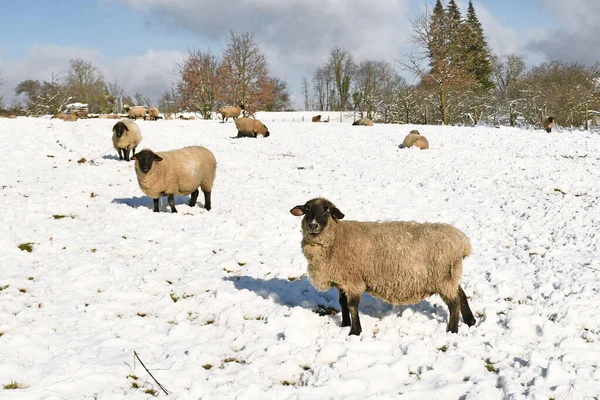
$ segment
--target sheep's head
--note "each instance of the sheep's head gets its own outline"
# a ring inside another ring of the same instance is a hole
[[[337,220],[343,219],[344,215],[333,203],[326,199],[322,198],[315,198],[310,200],[303,205],[296,206],[289,211],[296,216],[300,216],[304,215],[302,222],[303,231],[312,236],[317,236],[325,229],[328,224],[330,219]]]
[[[412,130],[408,133],[411,134],[420,135],[420,132],[419,131],[415,129],[416,130]]]
[[[148,149],[144,149],[130,158],[136,161],[136,167],[139,166],[139,168],[143,173],[147,173],[151,170],[153,162],[159,162],[163,160],[162,158],[150,150]]]
[[[113,132],[114,132],[117,138],[121,138],[124,133],[129,130],[125,124],[126,123],[121,122],[117,122],[114,126],[113,128]]]
[[[264,131],[263,136],[263,137],[267,137],[271,134],[270,133],[267,127],[263,124]]]

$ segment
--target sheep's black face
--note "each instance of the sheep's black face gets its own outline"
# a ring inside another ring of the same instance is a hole
[[[344,215],[334,204],[327,200],[322,198],[316,198],[311,200],[310,200],[304,205],[299,205],[290,210],[291,213],[296,216],[300,216],[304,215],[302,222],[303,230],[311,236],[316,236],[322,232],[326,227],[331,217],[335,220],[343,219]]]
[[[149,150],[143,150],[138,153],[134,155],[131,159],[136,161],[136,163],[139,167],[139,168],[143,173],[147,173],[151,170],[153,162],[158,162],[163,161],[161,157]]]
[[[113,128],[113,133],[114,131],[117,138],[121,138],[125,131],[128,131],[128,129],[126,125],[122,122],[119,122],[115,124]]]

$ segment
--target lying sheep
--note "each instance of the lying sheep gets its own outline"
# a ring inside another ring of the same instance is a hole
[[[182,115],[180,115],[179,118],[181,120],[195,120],[195,117],[194,116],[186,117]]]
[[[51,119],[60,119],[64,121],[69,121],[73,122],[77,120],[77,115],[73,114],[60,113],[51,117]]]
[[[119,115],[117,114],[99,114],[98,117],[100,119],[118,119],[119,117]]]
[[[135,161],[135,169],[139,185],[142,191],[154,201],[154,212],[159,212],[159,197],[166,195],[173,214],[177,212],[174,202],[174,196],[191,194],[189,204],[190,208],[195,206],[199,192],[198,187],[203,191],[206,211],[211,209],[211,192],[216,172],[216,161],[212,152],[204,147],[198,146],[191,146],[176,150],[155,153],[148,149],[144,149],[131,158]]]
[[[418,130],[411,130],[408,135],[404,138],[403,143],[398,147],[402,148],[417,147],[421,149],[429,149],[429,144],[427,138],[421,135]]]
[[[118,151],[119,160],[123,160],[122,151],[124,154],[126,161],[130,161],[129,153],[132,149],[132,156],[135,156],[135,151],[141,140],[142,139],[141,132],[138,125],[134,122],[129,120],[123,120],[116,123],[113,127],[113,133],[112,140],[114,148]]]
[[[555,120],[553,117],[549,116],[547,117],[545,117],[542,122],[543,129],[545,129],[547,133],[551,133],[551,131],[553,127],[555,124]]]
[[[238,133],[237,137],[252,137],[256,138],[258,135],[262,135],[264,137],[268,137],[270,134],[267,127],[260,121],[252,118],[243,117],[235,119],[235,122]]]
[[[352,125],[355,126],[372,126],[374,125],[372,121],[370,119],[366,118],[361,118],[353,123]]]
[[[147,111],[146,107],[144,106],[135,106],[128,109],[128,116],[130,119],[137,120],[137,118],[145,118]]]
[[[155,121],[159,119],[159,111],[157,107],[150,107],[148,111],[148,113],[147,118],[152,121],[152,120]]]
[[[323,116],[319,115],[314,116],[312,118],[312,122],[321,122],[321,117]]]
[[[244,105],[243,104],[239,104],[238,106],[229,107],[225,107],[220,110],[219,109],[219,113],[222,115],[222,122],[226,122],[228,118],[232,118],[235,120],[239,117],[244,109]]]
[[[362,293],[366,292],[392,304],[411,304],[416,303],[434,294],[439,294],[448,306],[450,314],[447,331],[457,333],[460,313],[468,327],[476,323],[465,294],[459,283],[462,273],[462,260],[471,254],[471,244],[464,233],[450,225],[438,223],[418,223],[413,221],[375,222],[341,221],[345,216],[333,203],[323,198],[316,198],[289,210],[294,216],[304,216],[302,223],[302,250],[308,261],[308,272],[311,283],[321,292],[337,287],[342,314],[342,327],[351,326],[350,335],[359,335],[362,331],[359,318],[358,308]]]

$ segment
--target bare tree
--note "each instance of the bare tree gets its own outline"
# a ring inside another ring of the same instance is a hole
[[[205,52],[190,50],[185,60],[176,67],[179,78],[177,85],[177,89],[179,94],[178,103],[181,108],[187,110],[201,113],[204,119],[210,119],[213,111],[216,111],[217,101],[221,92],[221,78],[225,79],[225,76],[219,76],[219,62],[216,56],[209,51]]]
[[[55,114],[64,110],[66,105],[73,99],[69,94],[69,88],[60,77],[58,74],[53,73],[50,81],[45,81],[41,82],[36,80],[28,80],[20,82],[15,89],[16,96],[25,95],[25,107],[29,115],[50,114]]]
[[[326,66],[315,69],[312,78],[312,86],[315,98],[317,109],[321,111],[328,111],[333,109],[333,105],[335,92],[334,85],[334,80],[330,69]]]
[[[0,72],[0,88],[5,83],[3,78],[2,75],[1,70]],[[2,108],[4,107],[3,102],[3,95],[0,95],[0,108]]]
[[[302,89],[304,100],[304,111],[308,111],[310,107],[310,96],[308,79],[305,77],[303,77],[302,82]]]
[[[269,76],[267,61],[251,33],[237,34],[230,30],[219,73],[225,79],[221,80],[225,90],[220,100],[225,103],[234,104],[240,103],[244,104],[246,111],[252,113],[259,109],[263,109],[265,105],[273,101],[275,84]]]
[[[403,80],[388,62],[382,61],[364,60],[359,64],[355,74],[355,89],[353,95],[354,108],[359,110],[362,118],[365,113],[367,117],[373,119],[377,111],[385,110],[396,101],[395,97]]]
[[[66,79],[66,84],[69,90],[71,96],[76,101],[87,104],[91,112],[99,112],[106,109],[106,87],[102,73],[88,61],[81,58],[70,59],[70,67]]]
[[[330,52],[327,68],[333,73],[337,98],[337,109],[340,111],[347,109],[350,98],[350,86],[356,67],[351,53],[346,50],[339,47],[334,47]]]

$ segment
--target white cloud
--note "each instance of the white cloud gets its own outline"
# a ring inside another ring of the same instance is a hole
[[[97,50],[72,47],[48,46],[33,45],[28,51],[24,58],[5,61],[0,61],[0,70],[5,83],[0,88],[0,92],[4,97],[4,102],[9,106],[15,97],[14,90],[17,84],[27,79],[40,80],[50,80],[53,74],[65,74],[69,67],[69,60],[73,58],[82,58],[89,61],[102,72],[107,81],[118,81],[124,88],[126,93],[133,95],[136,91],[157,99],[175,80],[174,66],[185,55],[181,52],[148,50],[145,54],[116,57],[107,57]]]

